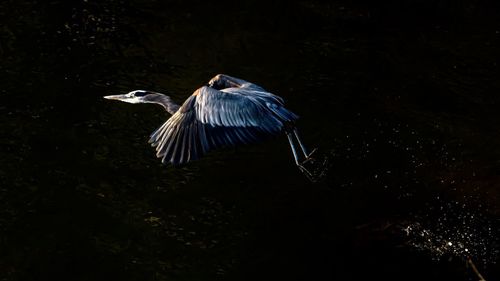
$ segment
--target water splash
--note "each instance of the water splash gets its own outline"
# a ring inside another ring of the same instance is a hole
[[[458,202],[448,202],[436,208],[429,208],[429,214],[423,216],[419,216],[415,222],[409,222],[402,225],[401,230],[407,238],[407,244],[413,248],[427,253],[435,260],[440,260],[444,258],[451,260],[457,258],[466,261],[474,268],[475,266],[472,261],[480,263],[483,268],[496,264],[499,256],[499,229],[495,227],[494,222],[482,213],[468,209],[466,205]]]

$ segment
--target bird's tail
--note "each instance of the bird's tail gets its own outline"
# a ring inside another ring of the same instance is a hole
[[[295,122],[299,119],[298,115],[283,107],[278,105],[273,104],[269,106],[270,109],[280,121],[284,124],[284,128],[286,131],[290,128],[287,127],[294,127]]]

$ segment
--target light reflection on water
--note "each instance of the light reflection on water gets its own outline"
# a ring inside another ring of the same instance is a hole
[[[498,262],[499,252],[499,234],[493,223],[486,218],[482,217],[481,210],[468,210],[465,205],[458,202],[442,202],[442,205],[431,213],[425,215],[419,216],[417,221],[404,224],[400,229],[408,239],[407,244],[411,247],[425,252],[429,254],[431,258],[438,260],[445,258],[455,258],[463,260],[471,259],[486,267],[494,266]]]

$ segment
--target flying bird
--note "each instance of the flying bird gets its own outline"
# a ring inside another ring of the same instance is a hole
[[[170,97],[160,93],[143,90],[135,90],[126,94],[103,96],[107,99],[131,103],[150,103],[162,105],[166,111],[172,115],[164,124],[151,134],[149,142],[156,148],[156,156],[162,159],[162,163],[170,163],[174,165],[183,164],[196,159],[214,149],[258,142],[272,136],[283,133],[287,135],[296,165],[309,177],[313,175],[302,165],[310,159],[310,155],[301,141],[295,125],[298,116],[284,107],[284,102],[282,98],[270,93],[261,87],[257,85],[241,79],[222,74],[218,74],[205,85],[198,89],[181,105],[176,104]]]

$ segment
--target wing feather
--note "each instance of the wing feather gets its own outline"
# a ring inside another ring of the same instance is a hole
[[[293,113],[284,108],[282,99],[267,92],[256,85],[248,88],[243,87],[218,90],[206,86],[199,89],[191,96],[185,102],[176,113],[161,126],[151,134],[149,142],[157,151],[157,157],[162,158],[163,163],[169,162],[175,165],[185,163],[198,158],[209,151],[218,148],[256,142],[278,133],[282,130],[285,123],[294,121],[299,118]]]

